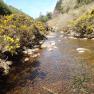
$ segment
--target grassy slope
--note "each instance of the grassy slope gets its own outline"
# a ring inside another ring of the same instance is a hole
[[[12,12],[13,13],[22,13],[22,11],[17,9],[12,6],[9,6],[9,8]]]
[[[0,1],[0,15],[6,15],[16,13],[21,13],[27,15],[21,11],[22,10],[17,9],[12,6],[10,6],[3,2],[5,1],[1,0]]]
[[[86,5],[92,2],[94,0],[59,0],[56,5],[55,10],[60,12],[63,13],[67,12],[72,9],[78,8],[84,5]]]
[[[2,1],[4,0],[0,0],[0,15],[7,15],[12,13],[8,6]]]

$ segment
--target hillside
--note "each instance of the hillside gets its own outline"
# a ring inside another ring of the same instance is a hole
[[[10,5],[8,6],[11,12],[14,13],[23,13],[22,11]],[[25,14],[26,13],[24,13],[24,14]]]
[[[0,0],[0,15],[7,15],[12,13],[13,12],[9,9],[8,5],[3,2],[3,0]]]
[[[73,9],[79,8],[80,7],[84,5],[86,5],[92,2],[94,0],[59,0],[56,5],[54,12],[55,14],[55,10],[56,11],[63,14],[64,13],[65,13]]]
[[[20,10],[16,8],[12,7],[14,6],[7,5],[6,2],[5,4],[3,0],[0,0],[0,15],[6,15],[16,13],[21,13],[26,14],[24,13]]]
[[[70,21],[77,18],[86,12],[92,9],[93,7],[94,9],[94,1],[92,0],[59,0],[57,3],[53,13],[53,19],[49,21],[48,22],[49,26],[53,26],[52,27],[54,26],[58,28],[60,30],[62,30],[64,26],[65,28],[69,23]]]

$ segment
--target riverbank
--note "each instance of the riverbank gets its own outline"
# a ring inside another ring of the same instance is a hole
[[[35,48],[40,48],[40,47],[44,40],[46,40],[46,37],[47,33],[45,23],[42,23],[44,22],[34,20],[33,18],[24,14],[16,13],[18,14],[14,13],[16,14],[4,15],[6,16],[0,15],[1,20],[0,18],[0,30],[1,28],[0,37],[1,35],[0,40],[1,40],[0,43],[0,75],[6,75],[8,74],[10,69],[11,69],[11,67],[14,63],[14,61],[19,61],[19,60],[21,61],[24,57],[25,59],[26,60],[22,60],[24,61],[22,62],[29,61],[29,60],[28,56],[29,57],[31,58],[30,56],[31,54],[32,58],[35,58],[40,54],[35,53],[39,50]]]
[[[7,65],[2,65],[2,74],[0,74],[0,94],[6,94],[6,92],[13,88],[17,85],[18,85],[18,82],[20,82],[20,83],[24,81],[24,77],[22,76],[25,76],[25,72],[27,77],[28,73],[28,71],[31,72],[29,71],[33,72],[33,68],[37,66],[38,63],[37,58],[41,57],[40,56],[41,49],[37,48],[34,49],[28,49],[24,51],[23,52],[23,53],[11,58],[11,61],[4,61],[4,64],[7,64]],[[9,66],[6,62],[11,62],[11,66],[10,64]]]

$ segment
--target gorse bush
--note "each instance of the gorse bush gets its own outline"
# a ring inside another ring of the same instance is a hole
[[[46,32],[46,28],[45,24],[40,21],[37,21],[35,20],[31,17],[19,10],[11,6],[9,6],[2,1],[4,0],[0,0],[0,72],[0,74],[2,70],[1,69],[3,69],[5,74],[7,74],[9,71],[10,67],[8,67],[13,63],[9,61],[13,60],[11,61],[17,60],[15,61],[19,60],[23,60],[23,51],[26,50],[27,52],[27,49],[31,49],[35,47],[41,47],[41,45],[43,42],[45,38],[46,40],[45,36]],[[7,60],[9,60],[8,64],[7,61]],[[26,58],[25,56],[24,58]],[[11,64],[9,64],[10,62]],[[28,55],[27,56],[28,58]]]
[[[92,34],[94,31],[94,10],[93,10],[89,12],[88,12],[81,16],[77,19],[71,22],[71,26],[73,30],[74,31],[78,33],[83,37],[84,37],[84,35]],[[91,35],[91,37],[92,37],[92,36]]]
[[[38,34],[38,36],[42,37],[41,35],[43,35],[44,37],[44,35],[46,31],[44,23],[35,21],[34,20],[33,18],[26,16],[22,14],[11,14],[13,15],[1,16],[0,17],[0,51],[3,52],[10,51],[8,52],[15,53],[16,51],[16,49],[26,47],[31,47],[35,45],[35,43],[34,45],[35,39],[39,37],[36,37],[35,32],[39,33]],[[37,40],[35,41],[39,41],[37,42],[41,41],[41,39],[37,39],[39,40]]]

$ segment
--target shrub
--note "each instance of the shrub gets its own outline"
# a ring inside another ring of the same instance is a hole
[[[80,33],[80,34],[82,37],[86,34],[91,34],[94,30],[94,11],[93,13],[94,10],[91,11],[86,13],[75,20],[71,22],[71,26],[73,30],[74,31],[78,33]]]
[[[35,45],[34,42],[37,37],[36,36],[34,33],[34,30],[35,32],[37,28],[39,34],[41,34],[38,36],[43,35],[44,35],[46,31],[45,30],[45,26],[42,22],[38,22],[34,21],[34,19],[30,17],[26,16],[22,14],[13,14],[11,15],[5,16],[1,16],[0,19],[1,17],[0,22],[0,51],[3,52],[8,51],[12,53],[15,53],[16,51],[16,49],[26,47],[30,47]],[[40,39],[36,40],[39,41],[40,41]]]
[[[50,12],[49,12],[45,15],[41,15],[35,20],[45,22],[49,21],[52,17],[52,13]]]

